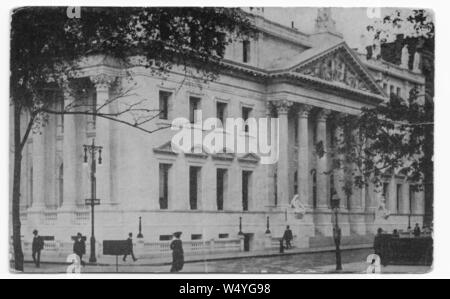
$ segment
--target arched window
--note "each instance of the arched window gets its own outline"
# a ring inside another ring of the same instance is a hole
[[[64,198],[64,175],[63,170],[64,172],[63,164],[61,164],[59,168],[58,175],[58,184],[59,202],[59,206],[60,208],[63,204]]]

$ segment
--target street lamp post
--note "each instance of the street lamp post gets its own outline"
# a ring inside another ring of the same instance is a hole
[[[100,199],[96,199],[96,156],[98,152],[98,164],[101,165],[102,163],[102,156],[101,158],[102,150],[102,146],[95,146],[95,139],[93,139],[91,145],[83,145],[84,151],[84,163],[88,163],[88,153],[91,157],[90,181],[91,180],[91,199],[86,199],[85,204],[91,207],[91,227],[90,250],[90,254],[89,263],[97,263],[96,254],[95,224],[95,206],[100,204]]]
[[[341,241],[342,232],[340,227],[339,226],[339,222],[338,217],[340,205],[340,199],[338,198],[333,198],[331,201],[331,206],[333,210],[334,214],[335,221],[333,229],[333,235],[336,248],[336,271],[342,271],[342,264],[341,251],[340,247]]]

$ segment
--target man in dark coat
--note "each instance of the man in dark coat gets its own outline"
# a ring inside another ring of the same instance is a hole
[[[83,257],[86,253],[86,248],[85,241],[81,233],[78,233],[74,243],[73,250],[74,253],[80,258],[80,262],[82,266],[84,266]]]
[[[34,230],[33,233],[34,236],[32,244],[32,257],[35,264],[37,268],[40,268],[41,252],[44,248],[44,241],[43,239],[39,234],[37,230]]]
[[[126,262],[127,256],[130,255],[135,263],[137,260],[137,258],[135,258],[133,248],[133,234],[131,233],[129,233],[129,238],[128,236],[127,242],[128,254],[124,255],[123,260],[125,262]]]
[[[419,224],[417,223],[414,229],[414,232],[413,233],[415,237],[420,237],[421,233],[421,230]]]
[[[286,231],[284,233],[283,239],[285,240],[286,244],[286,249],[290,249],[292,248],[292,244],[291,243],[293,239],[293,234],[290,228],[290,226],[287,226]]]
[[[178,232],[174,233],[175,240],[171,243],[170,247],[173,252],[173,258],[172,267],[170,271],[172,273],[180,272],[183,269],[184,265],[184,252],[182,242],[180,238],[182,233],[181,232]]]

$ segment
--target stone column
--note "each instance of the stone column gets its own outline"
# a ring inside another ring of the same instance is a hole
[[[111,121],[101,117],[96,117],[95,131],[96,145],[103,147],[102,154],[102,164],[97,166],[97,198],[100,200],[103,207],[111,203],[111,176],[112,176],[110,167],[111,165]],[[95,84],[96,90],[96,108],[98,114],[104,113],[105,114],[110,114],[111,104],[108,103],[110,94],[109,93],[111,85],[115,79],[114,77],[104,74],[99,74],[99,75],[91,77],[91,81]]]
[[[275,189],[274,178],[276,169],[275,168],[275,164],[268,164],[264,166],[266,170],[266,186],[267,202],[264,204],[268,207],[272,207],[275,206]],[[273,116],[272,113],[272,105],[269,101],[266,104],[266,117],[268,121],[267,136],[267,141],[271,142],[273,132],[271,132],[277,128],[273,127],[271,121]],[[271,143],[272,148],[278,145],[276,145]]]
[[[402,189],[401,191],[402,193],[400,207],[400,213],[403,214],[407,215],[410,214],[410,199],[409,188],[410,184],[405,181],[402,185]]]
[[[317,183],[317,207],[315,211],[315,226],[316,231],[319,235],[330,236],[332,235],[332,219],[331,211],[329,207],[329,177],[326,173],[328,170],[328,163],[327,154],[325,154],[321,157],[317,156],[317,167],[316,171]],[[326,121],[330,111],[322,108],[317,114],[316,137],[316,143],[322,142],[324,150],[327,150],[327,133]]]
[[[289,147],[288,124],[288,115],[289,109],[293,103],[288,101],[283,100],[274,102],[274,103],[277,108],[279,123],[278,131],[279,137],[279,144],[278,148],[279,152],[279,158],[277,166],[277,192],[278,202],[281,208],[290,205],[289,192]]]
[[[317,208],[322,209],[329,210],[329,199],[328,192],[329,194],[328,182],[329,178],[327,173],[328,169],[328,160],[327,153],[321,157],[317,156]],[[322,142],[324,150],[327,150],[327,134],[326,120],[330,112],[329,110],[321,109],[317,115],[317,121],[316,134],[317,138],[316,143]]]
[[[396,200],[397,196],[397,184],[396,179],[394,174],[389,181],[388,194],[388,198],[386,199],[387,207],[391,214],[396,214],[398,213],[397,208],[397,204]]]
[[[40,211],[45,210],[45,201],[46,191],[47,187],[45,183],[46,172],[45,153],[45,139],[44,132],[45,128],[41,128],[41,132],[39,132],[33,135],[33,198],[32,211]]]
[[[63,173],[64,177],[63,186],[63,204],[62,209],[68,210],[72,210],[76,207],[77,195],[81,194],[78,187],[79,182],[77,182],[77,165],[83,161],[78,161],[78,155],[77,151],[82,151],[81,144],[77,144],[76,131],[76,120],[74,115],[66,114],[64,118],[63,153]],[[64,92],[64,105],[68,111],[70,106],[75,100],[67,89]]]
[[[308,123],[308,119],[309,113],[312,107],[307,105],[301,105],[298,112],[298,139],[299,143],[298,156],[298,190],[299,196],[301,201],[306,204],[308,209],[309,209],[313,206],[312,197],[309,196],[309,179],[310,173],[309,160]]]
[[[423,215],[425,212],[425,200],[424,191],[414,192],[414,199],[412,209],[412,213],[416,215]]]
[[[376,233],[375,220],[375,215],[377,208],[376,195],[375,191],[375,187],[373,183],[369,182],[368,186],[366,188],[365,216],[366,234],[374,234]]]
[[[337,157],[342,164],[340,165],[341,167],[333,171],[333,178],[334,188],[336,192],[337,196],[340,200],[340,209],[339,224],[341,228],[343,237],[350,235],[350,217],[348,211],[348,202],[347,195],[344,189],[348,175],[345,170],[345,166],[344,161],[345,158],[343,154],[339,153],[338,152]],[[344,130],[340,125],[334,129],[333,135],[334,145],[334,150],[341,148],[344,144],[345,140]]]

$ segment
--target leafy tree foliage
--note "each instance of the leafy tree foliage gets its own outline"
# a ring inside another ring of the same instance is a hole
[[[15,10],[12,15],[11,34],[11,50],[10,101],[14,111],[14,175],[12,201],[13,240],[15,257],[15,270],[23,271],[23,254],[21,246],[20,199],[20,186],[22,151],[31,133],[38,130],[45,125],[49,113],[64,114],[68,113],[89,114],[119,122],[118,114],[137,111],[134,105],[130,105],[123,111],[108,115],[100,113],[98,109],[75,111],[66,106],[62,109],[55,109],[55,97],[49,97],[49,92],[61,91],[66,86],[72,91],[75,98],[81,96],[75,93],[84,90],[78,86],[81,80],[75,80],[82,59],[94,55],[103,55],[112,59],[126,69],[136,64],[130,57],[140,56],[144,58],[137,63],[155,73],[162,74],[168,72],[175,66],[185,69],[185,75],[204,80],[216,80],[218,73],[217,66],[223,59],[226,46],[233,41],[252,36],[255,29],[245,12],[237,8],[198,8],[194,7],[162,8],[153,7],[143,8],[109,8],[91,7],[81,8],[81,18],[68,18],[66,7],[23,7]],[[152,119],[153,115],[140,122],[122,122],[137,128]],[[155,111],[139,109],[141,113],[150,113]],[[108,100],[107,104],[115,102],[118,98]]]
[[[399,56],[404,44],[408,44],[412,55],[416,50],[422,54],[421,70],[426,79],[425,91],[413,88],[405,99],[391,93],[389,100],[374,107],[364,109],[360,115],[333,115],[330,120],[331,127],[340,128],[334,135],[332,145],[328,150],[333,162],[330,174],[339,171],[343,171],[347,174],[344,179],[343,187],[347,196],[351,196],[354,187],[362,188],[371,182],[380,187],[384,177],[389,177],[396,173],[404,176],[416,187],[416,191],[425,190],[426,209],[429,224],[432,220],[433,184],[434,109],[434,24],[427,11],[421,10],[414,10],[411,15],[403,16],[399,11],[383,19],[383,27],[368,26],[368,30],[376,32],[375,39],[382,41],[382,58],[392,63],[400,63]],[[388,42],[390,36],[407,24],[412,29],[409,35],[396,35],[393,43]],[[316,153],[326,154],[318,144]]]

